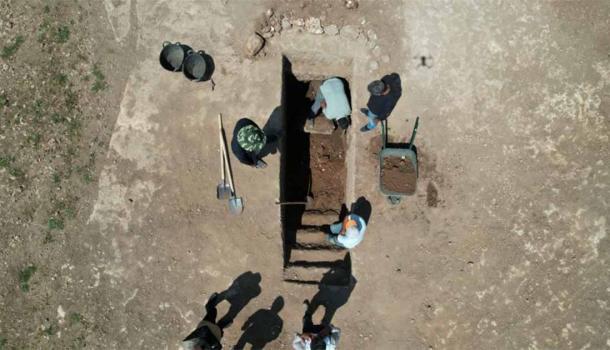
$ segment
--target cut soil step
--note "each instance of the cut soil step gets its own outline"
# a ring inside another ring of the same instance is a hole
[[[306,284],[342,285],[341,286],[349,285],[350,280],[350,271],[340,265],[331,269],[320,267],[309,267],[294,265],[284,268],[284,280],[287,282]]]
[[[339,212],[332,210],[321,211],[315,210],[306,210],[303,214],[301,220],[301,225],[306,226],[312,226],[329,225],[337,221],[339,217]]]
[[[325,248],[329,249],[334,247],[331,243],[327,241],[326,237],[326,233],[314,228],[307,229],[301,229],[297,230],[296,235],[296,244],[299,246],[304,247],[315,248],[313,247],[321,248]]]
[[[320,265],[328,263],[330,267],[335,262],[339,260],[343,260],[347,252],[346,250],[332,249],[292,249],[290,256],[290,264],[299,264]]]

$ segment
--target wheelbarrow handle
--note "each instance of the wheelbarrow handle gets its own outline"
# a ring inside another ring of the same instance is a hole
[[[419,117],[418,115],[416,119],[416,120],[411,137],[409,143],[409,150],[411,150],[412,149],[414,140],[418,129]]]

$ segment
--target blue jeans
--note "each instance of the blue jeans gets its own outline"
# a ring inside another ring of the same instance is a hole
[[[341,231],[343,224],[341,221],[340,222],[333,224],[330,225],[330,228],[331,234],[328,234],[327,238],[329,242],[339,247],[344,248],[344,247],[337,239],[337,237]]]
[[[324,96],[322,95],[321,91],[318,90],[316,94],[316,96],[313,105],[311,106],[311,110],[314,115],[314,116],[318,114],[319,111],[321,106],[321,102],[324,100]]]
[[[375,114],[371,112],[371,111],[367,109],[367,113],[368,121],[367,128],[370,130],[375,129],[377,125],[377,121],[379,120],[379,117]]]

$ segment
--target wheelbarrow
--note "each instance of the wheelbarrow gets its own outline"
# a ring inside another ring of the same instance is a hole
[[[415,150],[413,144],[418,128],[419,117],[417,117],[410,140],[407,148],[393,148],[387,147],[387,126],[385,121],[382,122],[382,148],[379,154],[380,168],[379,176],[380,192],[387,197],[390,204],[394,205],[400,203],[402,197],[413,195],[416,189],[416,181],[418,174],[418,166],[416,148]],[[401,162],[406,166],[405,169],[412,171],[404,174],[399,173],[399,178],[393,180],[398,182],[400,190],[396,190],[396,182],[393,187],[384,182],[384,172],[385,166],[392,164],[400,164]]]

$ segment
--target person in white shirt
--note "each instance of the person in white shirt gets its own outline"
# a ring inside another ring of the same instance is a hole
[[[302,332],[296,334],[292,344],[294,350],[336,350],[340,336],[340,329],[331,325],[313,325],[312,315],[309,311],[309,301],[305,301],[307,309],[303,318],[303,325]]]
[[[343,81],[337,77],[333,77],[326,80],[322,83],[318,90],[308,118],[309,122],[312,122],[321,109],[327,119],[334,121],[343,129],[346,129],[349,125],[349,117],[351,113],[351,109]]]
[[[335,245],[342,248],[352,249],[363,240],[366,227],[366,223],[363,218],[358,215],[352,213],[352,214],[347,215],[343,221],[330,225],[330,232],[327,237],[328,240]]]

